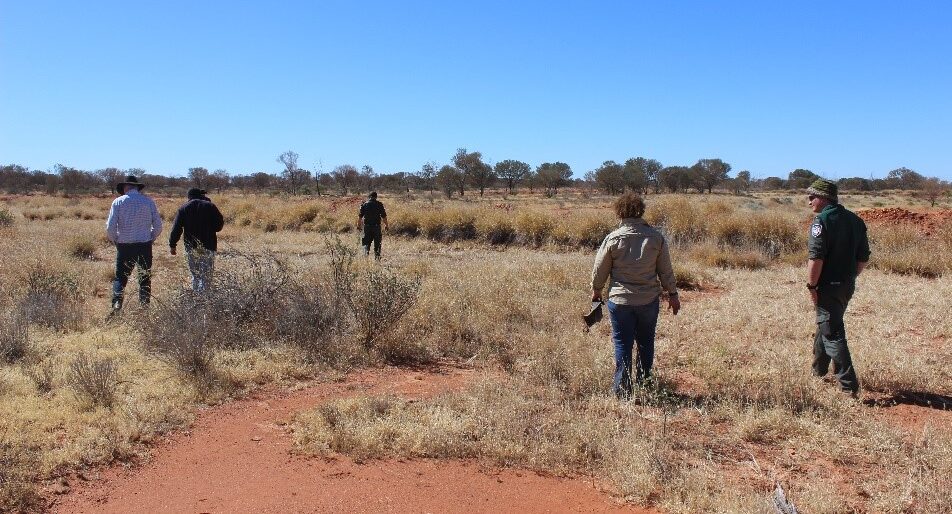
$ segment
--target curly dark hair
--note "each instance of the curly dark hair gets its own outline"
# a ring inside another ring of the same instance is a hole
[[[645,204],[643,199],[638,195],[630,191],[623,194],[616,199],[613,206],[616,214],[620,219],[629,218],[637,218],[643,216],[645,209]]]

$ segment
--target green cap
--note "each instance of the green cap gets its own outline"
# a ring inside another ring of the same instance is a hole
[[[826,198],[830,200],[835,200],[838,195],[838,186],[832,181],[824,179],[816,179],[807,190],[808,193],[814,195]]]

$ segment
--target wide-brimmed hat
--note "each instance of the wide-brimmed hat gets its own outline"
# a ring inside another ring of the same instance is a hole
[[[127,176],[125,181],[116,184],[116,189],[117,193],[122,194],[124,193],[123,186],[130,185],[136,186],[140,192],[145,186],[145,184],[141,183],[136,176],[132,175]]]
[[[807,192],[809,194],[825,198],[831,200],[835,200],[838,195],[838,188],[837,184],[829,180],[823,179],[817,179],[808,187]]]
[[[187,197],[190,199],[201,198],[207,195],[207,191],[196,187],[192,187],[187,192]]]

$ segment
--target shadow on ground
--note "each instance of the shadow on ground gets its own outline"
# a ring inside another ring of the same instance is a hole
[[[952,396],[938,394],[927,392],[903,390],[899,390],[877,399],[869,399],[863,402],[869,406],[884,407],[888,407],[902,404],[919,406],[939,410],[952,410]]]

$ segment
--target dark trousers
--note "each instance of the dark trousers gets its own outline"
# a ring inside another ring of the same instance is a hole
[[[117,249],[116,265],[112,301],[113,308],[121,308],[123,301],[123,292],[134,268],[138,266],[139,302],[146,306],[150,301],[151,283],[152,251],[152,242],[147,243],[120,243],[116,245]]]
[[[373,243],[374,253],[376,258],[379,259],[381,255],[382,231],[380,225],[371,225],[365,224],[362,240],[362,244],[365,255],[369,255],[371,242]]]
[[[613,383],[613,390],[617,396],[627,398],[631,396],[632,390],[631,374],[634,346],[637,342],[636,380],[639,384],[650,377],[654,354],[655,333],[660,307],[660,300],[656,299],[649,304],[637,306],[616,304],[609,300],[608,307],[612,324],[612,338],[614,345],[616,366]]]
[[[854,292],[854,284],[840,284],[838,285],[822,285],[817,289],[818,296],[816,311],[817,328],[814,344],[814,358],[812,367],[814,374],[821,377],[827,374],[830,362],[833,362],[833,370],[843,390],[854,393],[859,390],[859,383],[852,362],[845,332],[844,315],[848,304]]]

